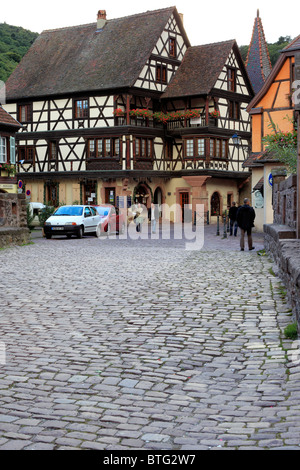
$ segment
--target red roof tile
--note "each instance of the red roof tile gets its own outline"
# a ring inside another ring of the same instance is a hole
[[[21,128],[22,126],[19,122],[14,119],[8,112],[3,109],[1,105],[0,106],[0,125],[11,126]]]

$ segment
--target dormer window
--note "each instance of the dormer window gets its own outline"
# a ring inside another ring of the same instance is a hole
[[[176,39],[172,37],[170,37],[169,40],[169,53],[170,57],[176,58],[177,54],[176,49]]]

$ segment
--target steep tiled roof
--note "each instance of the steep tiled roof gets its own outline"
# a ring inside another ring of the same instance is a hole
[[[21,128],[22,126],[19,122],[14,119],[8,112],[3,109],[1,105],[0,106],[0,125],[16,127],[17,128]]]
[[[287,46],[282,50],[280,55],[277,61],[263,86],[260,90],[254,97],[247,107],[247,112],[250,112],[259,102],[262,98],[268,91],[278,73],[283,65],[286,58],[287,54],[291,53],[300,49],[300,34]]]
[[[101,31],[97,32],[96,23],[53,30],[45,31],[39,36],[6,83],[7,100],[12,100],[25,97],[49,96],[70,93],[128,87],[133,85],[147,60],[173,12],[177,19],[180,19],[175,7],[168,8],[121,18],[109,20]]]
[[[272,69],[268,48],[265,36],[261,19],[259,16],[259,10],[255,19],[251,41],[248,51],[246,62],[246,66],[248,74],[255,92],[256,93],[261,89]]]
[[[188,96],[204,94],[208,94],[215,84],[229,55],[235,43],[234,39],[228,41],[192,47],[188,49],[179,68],[162,97],[165,98],[173,98],[183,96]]]

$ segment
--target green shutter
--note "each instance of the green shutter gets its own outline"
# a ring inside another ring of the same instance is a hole
[[[15,144],[15,137],[10,137],[10,162],[11,164],[15,164],[16,163],[16,159]]]

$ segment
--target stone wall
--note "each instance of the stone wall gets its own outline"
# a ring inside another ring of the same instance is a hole
[[[275,264],[276,273],[283,283],[286,289],[288,299],[290,303],[298,325],[298,331],[300,331],[300,240],[296,238],[297,202],[297,179],[296,175],[292,175],[286,178],[286,171],[283,167],[272,170],[273,180],[273,199],[274,223],[264,225],[264,244],[266,251],[271,257]]]
[[[0,193],[0,248],[5,247],[9,245],[16,244],[20,245],[29,242],[30,232],[27,226],[27,221],[26,198],[25,194],[18,194]]]
[[[264,241],[266,252],[270,255],[276,266],[276,273],[283,283],[287,293],[287,297],[290,303],[298,325],[298,331],[300,331],[300,239],[290,238],[296,234],[292,229],[288,230],[287,226],[271,224],[273,225],[264,225]]]
[[[276,170],[272,170],[273,178],[273,200],[274,222],[276,224],[282,225],[286,225],[293,229],[297,228],[296,227],[297,207],[297,175],[290,175],[286,180],[285,177],[284,171]]]

